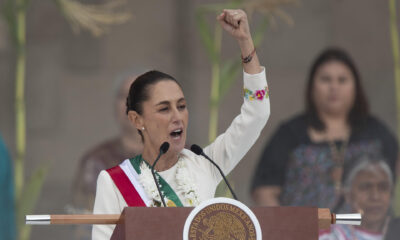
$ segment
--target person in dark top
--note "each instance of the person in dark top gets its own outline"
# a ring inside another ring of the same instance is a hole
[[[290,206],[312,206],[329,208],[333,209],[337,206],[342,194],[342,179],[344,164],[362,155],[377,156],[384,156],[391,170],[395,172],[398,155],[398,145],[396,139],[383,123],[369,113],[368,103],[363,90],[360,77],[356,67],[349,55],[341,49],[331,48],[325,50],[317,57],[310,70],[306,91],[306,107],[305,112],[289,120],[281,125],[267,144],[256,169],[251,189],[253,198],[258,205],[269,206],[285,205]]]

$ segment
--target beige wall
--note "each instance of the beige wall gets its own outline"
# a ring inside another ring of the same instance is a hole
[[[207,142],[208,102],[210,79],[210,66],[195,27],[194,10],[202,1],[173,0],[175,1],[128,1],[134,18],[129,23],[115,27],[104,37],[96,39],[87,34],[74,35],[51,1],[33,1],[28,16],[28,37],[27,86],[26,90],[28,124],[27,175],[41,163],[50,163],[51,171],[47,179],[36,213],[63,213],[65,205],[70,201],[70,186],[79,159],[86,150],[106,138],[112,136],[117,132],[112,110],[113,84],[117,76],[130,69],[159,69],[177,77],[182,84],[189,102],[190,119],[188,144],[195,143],[203,145]],[[251,204],[248,192],[252,172],[264,145],[279,123],[303,109],[303,96],[305,79],[310,63],[317,53],[326,46],[337,45],[349,50],[360,69],[373,112],[394,130],[396,126],[394,85],[388,23],[388,10],[387,1],[367,0],[346,1],[342,0],[303,0],[299,6],[286,8],[295,21],[295,25],[291,27],[278,20],[276,28],[268,28],[266,37],[258,51],[261,61],[267,68],[267,75],[271,91],[271,117],[259,140],[231,175],[239,198],[246,203]],[[13,51],[7,37],[7,26],[0,19],[0,131],[10,147],[14,147],[13,82]],[[241,102],[241,83],[239,79],[221,105],[219,129],[223,131],[238,112]],[[34,227],[32,239],[69,239],[70,227],[39,227]],[[225,53],[239,50],[234,42],[225,35],[223,47]]]

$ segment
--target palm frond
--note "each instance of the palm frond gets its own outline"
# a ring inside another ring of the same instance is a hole
[[[101,4],[85,4],[80,2],[76,0],[55,0],[66,18],[70,23],[72,27],[75,32],[79,32],[81,29],[89,31],[95,36],[101,35],[105,33],[110,25],[119,24],[123,23],[129,20],[131,16],[126,10],[122,10],[122,8],[127,2],[123,0],[113,0],[109,2]]]
[[[292,18],[289,14],[282,10],[282,7],[289,5],[292,5],[299,4],[299,0],[244,0],[242,4],[242,6],[248,14],[249,15],[251,16],[254,12],[258,12],[270,18],[271,23],[274,23],[276,21],[275,18],[278,17],[280,18],[289,25],[293,25],[294,23],[293,19]]]

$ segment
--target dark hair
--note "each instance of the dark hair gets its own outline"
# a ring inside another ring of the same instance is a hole
[[[348,118],[348,122],[353,129],[365,122],[366,119],[369,113],[369,106],[363,89],[361,83],[361,79],[357,69],[353,61],[349,55],[343,50],[338,48],[328,48],[321,53],[315,60],[311,68],[309,73],[307,86],[306,91],[306,114],[309,125],[315,129],[321,131],[325,129],[325,125],[324,124],[319,117],[312,94],[315,77],[317,70],[324,64],[328,62],[335,61],[340,62],[349,68],[353,75],[355,83],[355,97],[353,105],[349,113]]]
[[[179,83],[171,76],[165,73],[155,70],[151,70],[137,77],[135,81],[131,84],[128,95],[126,103],[126,115],[131,110],[135,111],[139,114],[142,114],[143,110],[142,103],[150,98],[149,93],[149,87],[161,81],[173,81],[178,84],[179,87],[181,87]],[[140,129],[138,131],[141,136],[143,141],[143,136]]]
[[[360,156],[359,156],[354,159],[352,159],[344,165],[344,169],[342,177],[342,181],[344,185],[344,187],[350,187],[351,183],[353,179],[359,171],[363,170],[370,165],[380,165],[387,175],[388,175],[390,183],[393,185],[395,180],[395,177],[391,169],[388,164],[388,161],[383,157],[378,154],[374,156],[375,155],[369,154],[365,154]]]

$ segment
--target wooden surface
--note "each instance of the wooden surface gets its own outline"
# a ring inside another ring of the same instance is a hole
[[[116,224],[118,221],[121,215],[119,214],[99,214],[97,215],[51,215],[51,224]]]
[[[153,239],[182,239],[184,225],[187,217],[193,208],[142,208],[125,208],[119,223],[115,229],[111,240],[140,239],[140,240]],[[324,210],[320,211],[316,208],[306,207],[256,207],[251,209],[257,217],[262,229],[263,239],[274,240],[290,240],[294,239],[299,240],[303,240],[318,239],[318,231],[320,226],[326,226],[327,222],[328,210]]]
[[[100,214],[98,215],[51,215],[51,224],[117,224],[118,221],[121,215],[119,214]],[[330,210],[326,208],[318,208],[318,223],[319,229],[329,229],[331,224],[334,223],[334,219],[335,215],[330,213]],[[257,207],[251,209],[261,209]],[[194,208],[186,208],[191,210],[189,212]]]
[[[116,227],[110,240],[122,240],[129,239],[152,240],[156,239],[159,240],[166,239],[164,240],[182,239],[184,224],[187,217],[194,208],[181,207],[175,208],[152,208],[138,207],[134,208],[124,208],[120,222]]]
[[[251,209],[257,217],[262,229],[263,240],[307,240],[318,239],[318,227],[319,223],[318,216],[318,209],[310,207],[255,207]]]
[[[334,221],[332,218],[334,217],[334,214],[331,214],[330,210],[326,208],[319,208],[318,211],[318,225],[320,230],[326,229],[330,229],[331,224],[335,222]]]

